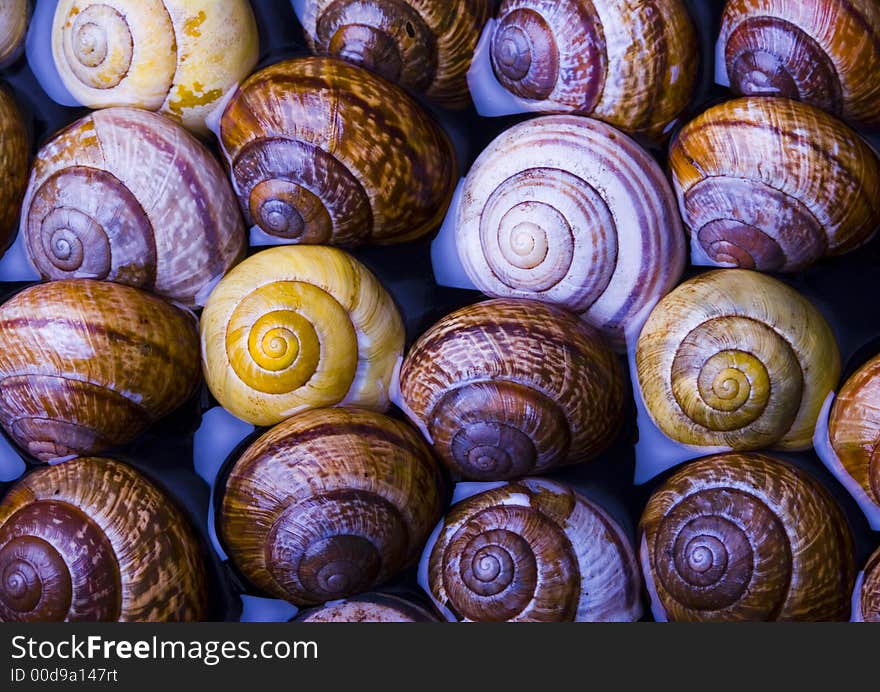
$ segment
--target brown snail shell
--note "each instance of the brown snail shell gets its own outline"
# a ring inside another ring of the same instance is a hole
[[[880,508],[880,451],[877,446],[880,441],[880,356],[874,358],[857,371],[843,386],[835,399],[829,418],[829,439],[836,455],[846,471],[864,490],[870,500]]]
[[[643,572],[653,583],[657,598],[669,621],[816,620],[848,620],[855,574],[852,534],[840,509],[818,481],[792,465],[762,454],[722,454],[690,463],[666,481],[652,496],[639,524],[642,537],[641,559]]]
[[[728,0],[723,15],[720,40],[731,86],[735,92],[748,96],[780,96],[807,102],[843,118],[872,126],[880,126],[880,92],[875,79],[880,69],[880,7],[875,0],[815,0],[811,2],[792,0]]]
[[[0,503],[0,622],[69,621],[112,621],[135,622],[198,621],[206,617],[206,579],[200,546],[186,518],[163,492],[135,470],[112,459],[82,458],[62,464],[39,468],[20,480]]]
[[[695,29],[683,1],[676,0],[504,0],[498,12],[498,23],[492,39],[490,56],[495,75],[503,86],[517,96],[542,103],[544,112],[575,112],[603,120],[627,132],[659,137],[689,103],[696,79],[699,61]]]
[[[340,622],[440,622],[438,618],[427,609],[411,601],[392,594],[372,593],[326,604],[323,606],[300,613],[296,619],[297,622],[321,623]]]
[[[377,413],[355,408],[313,409],[288,420],[269,431],[249,447],[231,470],[222,500],[218,531],[234,564],[251,583],[267,593],[303,606],[345,598],[377,587],[414,562],[441,513],[440,478],[435,459],[416,431],[407,425]]]
[[[827,255],[840,255],[861,246],[873,236],[880,225],[880,160],[853,129],[815,107],[784,98],[741,98],[710,108],[680,131],[670,149],[670,168],[685,224],[710,261],[716,265],[785,272],[800,270]]]
[[[860,620],[866,622],[880,622],[880,550],[877,550],[870,558],[865,568],[859,599]]]
[[[625,333],[678,282],[685,262],[685,238],[672,190],[662,170],[650,155],[626,135],[597,120],[573,116],[549,116],[526,121],[501,134],[479,157],[465,180],[455,233],[459,257],[469,277],[486,295],[529,298],[562,305],[579,314],[622,349]]]
[[[208,289],[245,255],[246,241],[243,223],[233,193],[220,165],[200,142],[171,120],[150,112],[127,108],[117,108],[94,112],[57,134],[37,155],[25,200],[21,226],[30,259],[44,279],[83,278],[116,281],[150,290],[191,307],[204,302]]]
[[[0,5],[0,68],[16,59],[21,52],[27,32],[30,10],[29,0],[4,0]]]
[[[143,291],[114,283],[85,280],[67,280],[32,286],[14,296],[0,307],[0,422],[8,434],[31,454],[44,462],[70,456],[93,454],[129,442],[154,422],[181,405],[194,391],[199,381],[198,336],[195,321],[192,316]]]
[[[840,354],[831,328],[815,307],[793,289],[773,278],[747,270],[715,270],[689,280],[665,297],[651,314],[638,340],[636,355],[638,379],[647,410],[658,427],[672,440],[700,447],[726,447],[740,451],[760,449],[801,450],[810,448],[816,422],[826,397],[839,380]]]
[[[632,545],[616,522],[601,508],[560,483],[540,478],[529,478],[481,493],[454,505],[440,527],[436,543],[428,547],[427,588],[438,607],[461,621],[635,621],[641,617],[640,589],[641,582]]]
[[[257,225],[267,234],[299,243],[351,246],[366,243],[389,244],[416,239],[439,228],[449,204],[457,177],[454,149],[442,129],[402,89],[367,71],[337,59],[312,57],[284,61],[255,73],[240,86],[222,114],[218,133],[231,170],[233,183],[248,222]]]
[[[609,446],[618,432],[623,413],[624,391],[623,374],[615,356],[594,330],[564,309],[535,301],[498,299],[466,307],[447,316],[420,338],[407,355],[399,375],[403,408],[427,435],[444,464],[465,477],[478,480],[506,480],[588,460]]]
[[[448,108],[466,108],[470,102],[467,73],[484,25],[491,15],[492,0],[306,0],[302,21],[310,48],[315,53],[334,56],[367,68],[413,92],[423,93],[428,99]]]
[[[10,93],[0,83],[0,251],[4,251],[11,241],[20,210],[20,205],[27,183],[29,152],[29,139],[22,116]]]

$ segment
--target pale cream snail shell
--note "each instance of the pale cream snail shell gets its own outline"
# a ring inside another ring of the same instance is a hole
[[[30,0],[3,0],[0,4],[0,67],[5,66],[16,59],[21,53],[27,31],[30,12]]]

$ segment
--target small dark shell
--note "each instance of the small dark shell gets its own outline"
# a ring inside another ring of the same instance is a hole
[[[29,143],[28,136],[22,116],[12,97],[0,83],[0,255],[11,242],[27,182],[28,171]]]

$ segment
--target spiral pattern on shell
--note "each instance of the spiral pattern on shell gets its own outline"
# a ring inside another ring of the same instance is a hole
[[[0,67],[3,67],[15,60],[20,55],[26,37],[30,13],[29,0],[8,0],[0,3]]]
[[[305,409],[345,403],[383,411],[389,406],[388,392],[396,362],[403,356],[404,326],[395,304],[375,277],[362,265],[342,250],[315,246],[288,246],[269,249],[249,258],[226,276],[209,297],[201,322],[203,368],[208,385],[219,402],[235,415],[257,425],[273,425]]]
[[[400,372],[402,407],[426,433],[442,461],[457,473],[476,480],[506,480],[588,460],[609,446],[618,432],[623,414],[624,391],[623,376],[617,359],[594,330],[563,309],[534,301],[497,299],[461,309],[443,319],[420,338],[407,355]]]
[[[411,91],[422,93],[430,100],[449,108],[465,108],[470,102],[467,74],[482,29],[491,14],[491,0],[306,0],[302,21],[308,43],[313,52],[337,57],[371,70]]]
[[[799,2],[795,0],[728,0],[724,10],[720,40],[732,89],[739,94],[747,96],[780,96],[809,103],[846,119],[872,126],[880,125],[880,89],[876,88],[875,77],[880,69],[880,7],[871,0],[819,0],[815,2]]]
[[[860,620],[866,622],[880,622],[880,548],[870,558],[865,568],[859,598]]]
[[[312,605],[347,597],[376,587],[413,563],[441,513],[439,471],[428,447],[411,427],[380,414],[356,408],[313,409],[283,422],[257,440],[237,461],[228,478],[222,501],[219,523],[220,535],[236,567],[259,589],[299,605]]]
[[[458,253],[467,274],[479,289],[488,295],[529,298],[562,305],[580,314],[621,349],[626,329],[677,283],[685,262],[685,239],[670,186],[658,164],[636,143],[604,123],[575,116],[541,117],[515,126],[496,139],[475,162],[465,182],[455,230]]]
[[[0,255],[5,251],[11,240],[27,183],[29,154],[29,138],[21,112],[12,97],[0,83]]]
[[[855,578],[852,535],[843,514],[818,481],[792,465],[762,454],[725,454],[690,463],[664,483],[650,499],[640,522],[642,572],[650,577],[658,603],[670,621],[843,620],[849,617],[849,598]]]
[[[713,107],[682,129],[670,148],[670,167],[682,214],[694,240],[715,265],[784,272],[800,270],[824,256],[847,253],[871,239],[880,225],[880,161],[870,147],[848,126],[812,106],[781,98],[741,98]]]
[[[52,50],[56,68],[66,89],[83,105],[93,109],[121,106],[130,106],[163,113],[196,133],[207,135],[205,119],[223,97],[252,71],[258,60],[259,39],[252,9],[248,0],[60,0],[56,8],[52,32]]]
[[[95,112],[66,128],[41,149],[34,164],[24,201],[21,228],[29,257],[44,279],[87,278],[114,281],[150,290],[191,307],[204,303],[206,293],[245,253],[246,241],[243,223],[234,196],[222,168],[205,147],[174,122],[155,114],[126,107]]]
[[[847,472],[864,490],[873,503],[880,507],[880,409],[880,357],[875,357],[858,370],[844,385],[835,399],[829,418],[829,437],[833,450]]]
[[[0,503],[0,622],[47,621],[127,621],[131,622],[198,621],[206,615],[206,580],[201,550],[186,518],[158,488],[131,467],[109,459],[81,458],[63,464],[40,468],[19,481]]]
[[[0,306],[0,422],[8,434],[35,458],[46,461],[72,456],[93,454],[130,441],[156,421],[182,404],[194,391],[199,381],[198,329],[192,316],[143,291],[117,284],[87,280],[65,280],[29,287]]]
[[[660,137],[689,102],[696,79],[698,61],[695,29],[683,2],[677,0],[504,0],[498,12],[498,23],[490,46],[490,57],[495,74],[501,84],[516,96],[542,103],[544,112],[568,112],[590,115],[629,132]]]
[[[220,141],[232,172],[233,183],[247,219],[269,234],[298,243],[350,246],[366,243],[390,244],[416,239],[439,228],[451,199],[456,173],[455,153],[445,133],[404,91],[367,71],[333,58],[303,58],[282,62],[264,69],[247,79],[229,102],[220,121]]]
[[[438,607],[460,621],[635,621],[641,616],[639,573],[630,542],[612,518],[599,507],[563,485],[546,479],[531,478],[483,492],[456,504],[443,521],[435,543],[426,547],[428,560],[426,588]]]
[[[817,418],[827,395],[836,384],[840,371],[840,354],[831,329],[819,312],[802,296],[778,280],[745,270],[711,271],[684,283],[662,300],[648,320],[637,343],[636,361],[639,382],[646,406],[656,425],[670,438],[689,445],[747,450],[766,448],[797,450],[810,448]]]
[[[326,604],[323,606],[300,613],[296,618],[296,622],[326,623],[335,622],[439,622],[438,618],[428,610],[412,601],[392,594],[372,593]]]

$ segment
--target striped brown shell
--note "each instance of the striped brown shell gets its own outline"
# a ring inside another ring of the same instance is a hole
[[[26,35],[30,13],[30,0],[4,0],[0,5],[0,67],[5,66],[16,59],[21,53]]]
[[[851,128],[815,107],[783,98],[740,98],[711,108],[681,130],[670,148],[670,160],[673,182],[686,226],[709,261],[719,266],[786,272],[800,270],[827,255],[841,255],[866,243],[880,227],[880,161],[870,147]]]
[[[870,622],[880,622],[880,548],[870,558],[864,570],[861,592],[858,596],[861,621]]]
[[[724,10],[720,40],[731,86],[737,93],[748,96],[780,96],[805,101],[845,119],[880,127],[880,83],[876,80],[880,69],[880,5],[873,0],[728,0]]]
[[[440,479],[436,462],[417,432],[407,425],[377,413],[351,408],[313,409],[292,418],[270,430],[246,450],[231,471],[223,494],[219,522],[219,533],[234,564],[252,584],[267,593],[300,605],[314,605],[355,595],[382,584],[413,563],[441,514]]]
[[[863,489],[872,502],[880,508],[880,409],[880,355],[869,361],[846,382],[835,399],[829,418],[829,439],[836,455],[847,472]]]
[[[372,593],[326,604],[323,606],[302,612],[296,617],[296,622],[319,623],[348,622],[439,622],[438,618],[428,610],[412,601],[392,594]]]
[[[492,11],[492,0],[305,0],[302,21],[311,50],[318,54],[335,56],[371,70],[411,91],[422,93],[430,100],[449,108],[465,108],[470,102],[467,80],[467,73],[482,30]]]
[[[113,281],[140,287],[191,307],[204,304],[208,291],[245,253],[246,241],[243,223],[232,191],[220,165],[200,142],[172,121],[154,113],[127,108],[117,108],[94,112],[57,134],[37,155],[24,203],[21,226],[30,259],[45,279],[88,278]]]
[[[647,321],[638,340],[635,357],[639,384],[647,410],[658,427],[669,437],[684,444],[699,447],[724,447],[742,451],[762,449],[809,450],[817,420],[827,395],[837,384],[840,371],[840,353],[830,326],[812,304],[788,286],[766,275],[746,270],[714,270],[685,282],[660,302]]]
[[[427,588],[439,609],[459,621],[513,621],[528,622],[595,621],[635,621],[641,617],[640,580],[637,563],[629,538],[604,510],[564,485],[546,479],[530,478],[477,494],[453,506],[440,527],[436,542],[427,546]]]
[[[760,454],[725,454],[690,463],[666,481],[650,499],[641,519],[641,561],[644,574],[665,617],[673,621],[848,620],[855,575],[852,535],[841,510],[816,479],[788,463]]]
[[[88,280],[65,280],[29,287],[0,306],[0,422],[9,435],[33,456],[45,462],[70,456],[94,454],[132,440],[150,425],[179,406],[192,394],[199,381],[199,345],[194,317],[143,291],[118,284]]]
[[[27,183],[29,151],[29,143],[28,136],[22,116],[10,93],[0,83],[0,252],[5,251],[14,236],[15,225],[19,215],[21,202]]]
[[[196,621],[204,619],[207,608],[206,578],[200,547],[187,519],[164,493],[134,469],[111,459],[81,458],[66,463],[37,469],[18,482],[0,503],[0,622],[69,621],[113,621],[136,622]]]
[[[267,233],[291,242],[351,246],[366,243],[389,244],[415,239],[438,229],[446,212],[457,176],[454,150],[444,131],[402,89],[365,70],[337,59],[316,57],[284,61],[264,69],[245,80],[223,112],[219,128],[220,140],[231,169],[233,183],[248,221]]]
[[[492,38],[490,57],[495,74],[503,86],[519,97],[541,102],[545,112],[576,112],[603,120],[628,132],[660,137],[691,100],[699,62],[695,30],[683,0],[504,0],[498,12],[498,24]]]
[[[685,262],[685,237],[671,188],[661,168],[648,153],[628,137],[600,121],[574,116],[539,117],[516,126],[499,136],[480,156],[466,178],[455,231],[458,253],[467,274],[479,289],[488,295],[529,298],[562,305],[579,314],[622,349],[625,333],[678,282]]]
[[[605,450],[616,437],[623,415],[624,389],[623,375],[616,357],[595,331],[564,309],[533,301],[498,298],[461,309],[444,318],[421,337],[406,356],[400,374],[402,407],[432,442],[443,463],[464,477],[477,480],[505,480],[549,471],[560,466],[584,462]]]

